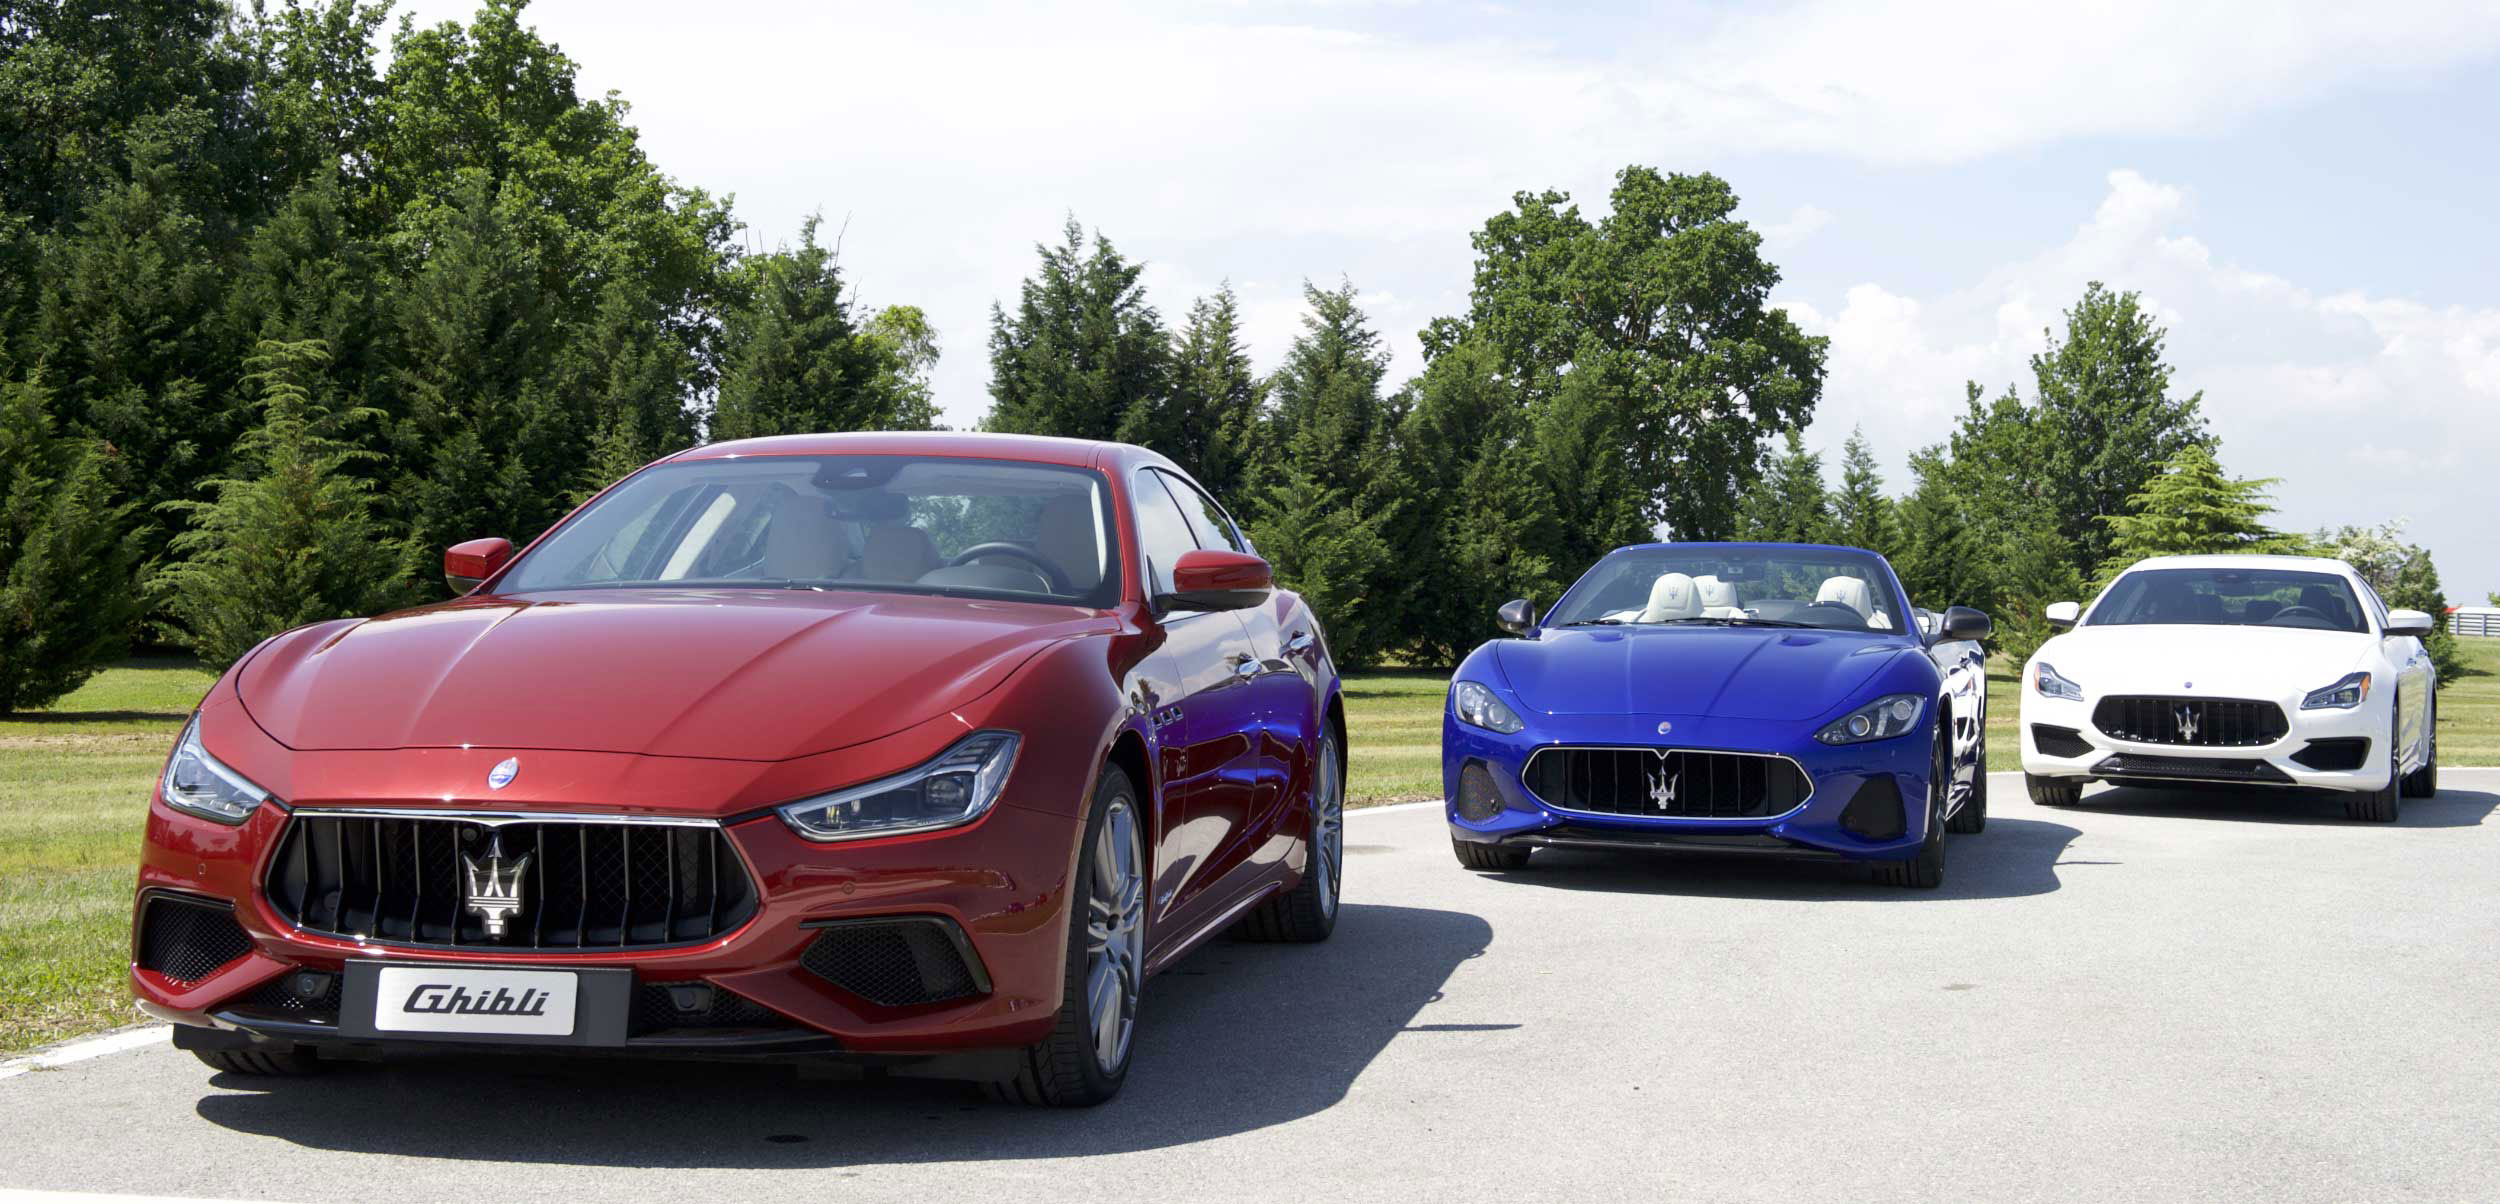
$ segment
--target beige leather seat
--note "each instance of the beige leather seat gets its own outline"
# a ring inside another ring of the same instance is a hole
[[[1703,617],[1731,619],[1746,617],[1733,583],[1721,580],[1714,575],[1706,575],[1694,578]]]
[[[1890,628],[1889,620],[1875,611],[1871,586],[1866,581],[1852,576],[1834,576],[1826,579],[1819,588],[1815,599],[1818,604],[1836,604],[1848,607],[1870,626],[1882,629]]]
[[[861,558],[860,577],[865,580],[884,582],[915,582],[923,575],[940,566],[941,560],[931,539],[924,530],[905,524],[877,524],[868,529]]]
[[[815,581],[838,577],[848,558],[850,534],[848,524],[830,514],[820,501],[795,494],[781,498],[774,508],[765,535],[763,575],[772,580]]]
[[[1702,608],[1695,580],[1689,575],[1671,572],[1660,576],[1654,581],[1647,606],[1641,613],[1640,622],[1651,622],[1698,617]]]
[[[1046,501],[1038,514],[1036,542],[1037,552],[1060,570],[1072,592],[1080,595],[1092,591],[1103,579],[1099,529],[1089,497],[1081,494],[1061,494]]]

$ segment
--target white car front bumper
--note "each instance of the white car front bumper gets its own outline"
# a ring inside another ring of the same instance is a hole
[[[2175,730],[2160,740],[2130,740],[2111,735],[2094,721],[2103,696],[2089,691],[2083,701],[2040,697],[2029,681],[2024,682],[2019,711],[2021,765],[2031,776],[2119,781],[2229,783],[2351,791],[2383,790],[2389,782],[2391,724],[2385,704],[2375,699],[2351,709],[2301,711],[2298,697],[2270,700],[2280,707],[2289,728],[2282,736],[2262,744],[2177,742]],[[2173,692],[2183,700],[2204,701],[2198,694]],[[2210,720],[2198,735],[2214,739]]]

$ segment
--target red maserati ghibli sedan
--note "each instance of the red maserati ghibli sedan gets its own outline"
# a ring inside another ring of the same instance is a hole
[[[933,433],[791,436],[711,445],[668,457],[611,486],[518,554],[501,538],[462,543],[445,555],[458,600],[377,618],[318,623],[273,636],[223,674],[179,739],[152,799],[134,906],[132,988],[143,1010],[174,1023],[174,1042],[222,1070],[280,1075],[411,1048],[771,1058],[989,1081],[1028,1103],[1082,1106],[1115,1094],[1130,1067],[1143,981],[1217,932],[1311,942],[1329,936],[1339,907],[1345,741],[1339,682],[1319,625],[1207,493],[1163,456],[1134,446],[1045,438]]]

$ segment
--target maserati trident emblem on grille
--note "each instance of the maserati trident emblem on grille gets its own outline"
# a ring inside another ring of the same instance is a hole
[[[484,865],[464,854],[462,860],[466,873],[465,905],[467,910],[481,917],[488,937],[500,937],[505,934],[507,922],[522,907],[521,888],[531,858],[526,854],[513,861],[506,862],[498,838],[490,838]]]
[[[2198,717],[2192,707],[2182,706],[2176,709],[2175,713],[2180,739],[2190,741],[2196,739],[2199,723]]]
[[[1649,788],[1649,799],[1652,805],[1662,810],[1669,808],[1674,804],[1679,783],[1679,775],[1667,769],[1662,756],[1659,774],[1654,776],[1646,775]]]
[[[499,790],[505,787],[517,776],[518,766],[517,756],[500,761],[490,770],[487,780],[490,788]]]

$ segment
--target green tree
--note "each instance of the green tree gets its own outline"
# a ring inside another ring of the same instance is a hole
[[[1829,496],[1831,511],[1830,537],[1836,544],[1872,550],[1891,559],[1900,549],[1895,502],[1884,493],[1881,473],[1860,429],[1854,429],[1844,445],[1840,487]]]
[[[1785,452],[1771,459],[1758,485],[1751,491],[1738,520],[1742,539],[1769,542],[1824,543],[1833,538],[1833,514],[1824,482],[1820,454],[1807,451],[1798,432],[1792,429],[1784,435]]]
[[[2368,581],[2388,607],[2422,611],[2435,619],[2434,632],[2423,641],[2432,657],[2442,688],[2471,671],[2451,629],[2441,580],[2427,549],[2403,540],[2405,521],[2399,518],[2376,527],[2348,526],[2318,532],[2308,543],[2315,554],[2342,560]]]
[[[248,365],[246,384],[258,394],[261,422],[237,445],[236,476],[209,482],[210,501],[166,503],[189,518],[189,527],[172,541],[182,559],[151,580],[150,588],[176,620],[175,637],[214,666],[228,665],[267,636],[306,623],[384,611],[410,598],[419,551],[405,538],[392,538],[373,511],[370,485],[346,471],[358,459],[373,455],[336,436],[343,427],[380,418],[373,409],[332,410],[318,391],[328,355],[318,342],[281,343],[262,342]]]
[[[812,215],[802,226],[800,244],[742,263],[737,298],[724,313],[725,365],[709,434],[715,441],[794,433],[875,429],[892,426],[891,399],[879,387],[887,362],[856,326],[832,251],[816,241],[820,218]]]
[[[1157,448],[1173,434],[1166,409],[1169,345],[1158,313],[1147,303],[1139,279],[1145,265],[1129,262],[1097,231],[1089,248],[1083,227],[1071,215],[1058,246],[1038,246],[1039,273],[1023,282],[1014,314],[994,305],[990,341],[993,408],[985,423],[987,430],[1130,441]]]
[[[1602,357],[1567,376],[1552,398],[1524,414],[1542,493],[1541,502],[1553,520],[1536,531],[1530,548],[1542,555],[1552,582],[1537,596],[1550,603],[1562,589],[1613,548],[1654,538],[1634,466],[1623,453],[1628,437],[1620,404],[1621,383],[1611,378],[1611,361]],[[1523,494],[1520,504],[1537,504],[1541,499]]]
[[[1951,467],[1942,447],[1929,447],[1913,454],[1910,462],[1915,484],[1911,493],[1896,505],[1898,541],[1891,560],[1914,604],[1939,613],[1951,605],[1991,606],[1993,597],[1961,500],[1951,484]]]
[[[1243,489],[1253,464],[1266,388],[1254,370],[1241,334],[1238,299],[1228,283],[1211,296],[1199,298],[1191,307],[1185,324],[1173,340],[1168,408],[1171,418],[1169,441],[1156,447],[1193,475],[1218,499],[1231,507],[1248,505]]]
[[[1826,340],[1806,335],[1767,299],[1781,275],[1760,253],[1761,237],[1734,215],[1738,198],[1717,176],[1666,174],[1635,165],[1619,172],[1606,217],[1590,223],[1562,192],[1518,193],[1513,210],[1490,219],[1472,238],[1477,257],[1470,309],[1463,317],[1436,320],[1422,335],[1428,359],[1471,337],[1494,349],[1531,410],[1558,394],[1569,374],[1599,368],[1619,414],[1630,477],[1644,503],[1643,517],[1691,539],[1721,538],[1736,527],[1736,502],[1757,474],[1763,439],[1806,424],[1823,387]]]
[[[2096,281],[2066,314],[2064,337],[2050,335],[2047,350],[2032,357],[2046,477],[2062,535],[2076,549],[2078,567],[2088,570],[2113,556],[2118,528],[2111,525],[2154,476],[2188,446],[2210,442],[2200,410],[2201,393],[2176,398],[2170,394],[2172,369],[2164,360],[2166,333],[2141,306],[2137,292],[2113,292]]]
[[[1527,597],[1549,606],[1557,594],[1554,546],[1565,524],[1540,478],[1545,465],[1525,429],[1527,422],[1489,349],[1468,342],[1435,357],[1415,385],[1413,406],[1401,423],[1397,476],[1410,484],[1391,543],[1407,570],[1400,576],[1412,589],[1396,600],[1407,651],[1417,665],[1451,666],[1492,633],[1494,609],[1513,597]]]
[[[1277,452],[1277,473],[1252,521],[1253,539],[1274,564],[1279,582],[1302,593],[1329,630],[1332,653],[1351,667],[1367,666],[1402,639],[1400,616],[1403,591],[1393,550],[1385,534],[1395,522],[1402,486],[1394,480],[1392,435],[1401,416],[1379,393],[1388,361],[1348,285],[1329,291],[1305,284],[1311,312],[1270,387],[1275,401],[1262,441]]]
[[[2101,565],[2101,578],[2106,582],[2138,560],[2156,556],[2243,552],[2298,552],[2306,543],[2269,528],[2264,521],[2274,508],[2265,500],[2274,479],[2234,479],[2227,476],[2209,446],[2191,443],[2173,455],[2166,465],[2129,502],[2126,513],[2105,517],[2110,533],[2108,558]]]
[[[2080,599],[2086,581],[2074,546],[2064,533],[2063,516],[2047,476],[2051,437],[2039,408],[2025,405],[2012,389],[1985,403],[1978,384],[1966,385],[1965,412],[1944,448],[1933,452],[1943,486],[1940,501],[1958,511],[1974,594],[1967,597],[1930,595],[1935,602],[1978,606],[1995,618],[1999,650],[2020,661],[2054,633],[2042,614],[2049,603]]]
[[[872,384],[891,430],[938,429],[939,412],[930,376],[942,353],[937,333],[920,306],[892,305],[873,314],[863,330],[876,366]]]
[[[141,553],[129,505],[116,499],[108,452],[95,440],[61,433],[49,412],[49,394],[38,379],[0,381],[0,715],[43,705],[70,691],[123,651],[138,612],[129,585]]]

